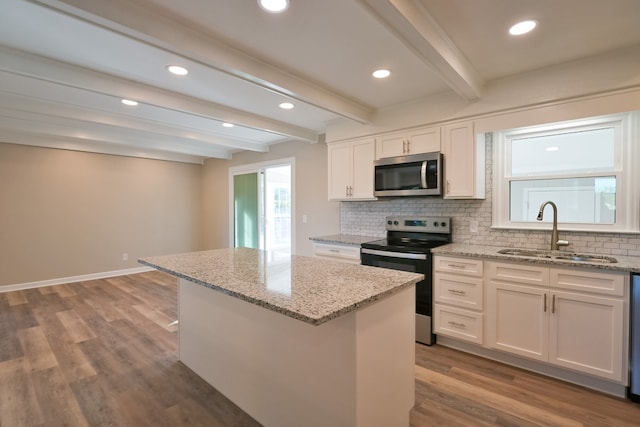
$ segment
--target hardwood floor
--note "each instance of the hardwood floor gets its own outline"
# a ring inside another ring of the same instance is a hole
[[[177,327],[172,324],[176,317],[176,286],[174,278],[157,272],[139,274],[0,294],[0,426],[255,426],[260,425],[176,360]],[[640,426],[640,404],[636,404],[439,346],[428,347],[416,344],[416,405],[411,413],[411,426]]]

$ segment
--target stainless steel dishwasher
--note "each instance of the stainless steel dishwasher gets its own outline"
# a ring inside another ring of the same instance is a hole
[[[640,274],[633,274],[631,277],[631,304],[630,317],[631,321],[630,330],[631,339],[630,346],[630,375],[629,398],[636,402],[640,402]]]

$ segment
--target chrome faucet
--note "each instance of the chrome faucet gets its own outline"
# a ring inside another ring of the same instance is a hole
[[[557,207],[555,203],[551,201],[545,201],[540,207],[539,212],[537,216],[537,221],[542,221],[543,217],[543,212],[546,205],[551,205],[553,209],[553,223],[551,239],[551,250],[558,250],[560,246],[566,246],[570,243],[566,240],[559,240],[558,234],[557,221]]]

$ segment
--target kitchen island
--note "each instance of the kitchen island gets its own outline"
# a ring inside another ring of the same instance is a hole
[[[245,248],[232,248],[140,259],[141,263],[179,277],[179,360],[265,426],[409,426],[409,411],[414,403],[415,284],[423,275]]]

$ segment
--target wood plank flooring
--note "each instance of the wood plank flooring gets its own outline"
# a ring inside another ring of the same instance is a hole
[[[0,426],[227,426],[231,427],[260,425],[231,402],[177,361],[177,326],[172,324],[176,317],[176,280],[157,271],[139,274],[0,294]],[[411,426],[640,426],[640,405],[436,345],[429,347],[416,344],[416,405],[411,413]]]

